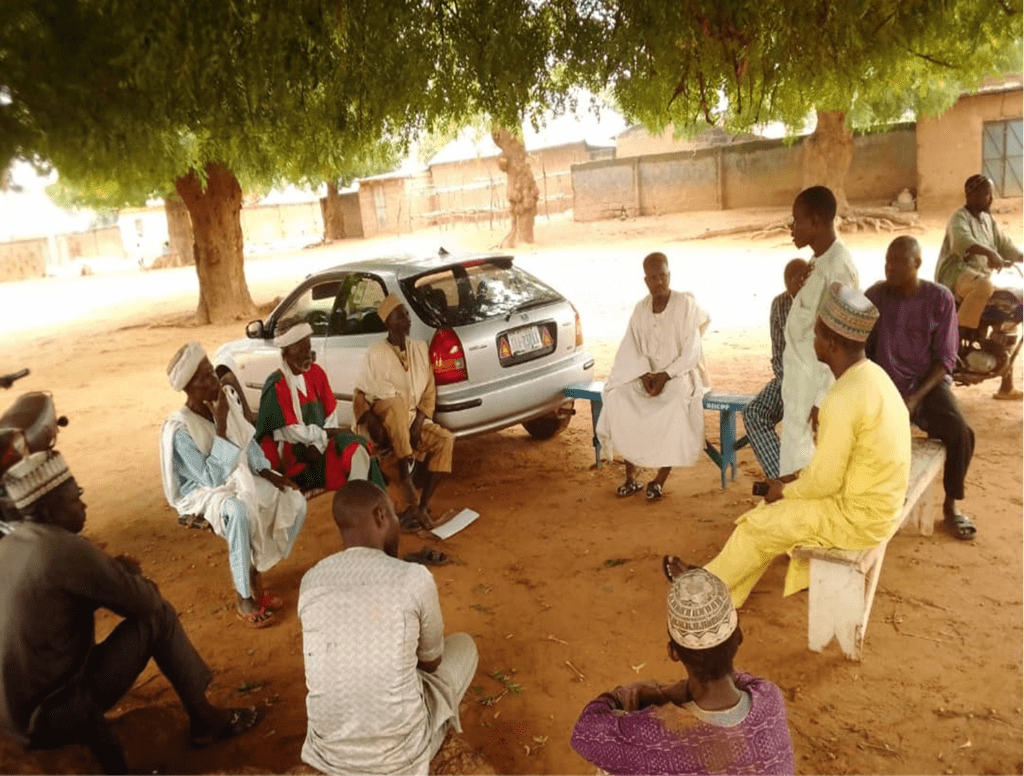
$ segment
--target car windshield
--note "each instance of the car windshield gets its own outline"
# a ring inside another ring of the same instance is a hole
[[[451,266],[402,281],[403,290],[412,307],[423,321],[437,328],[464,325],[501,317],[509,317],[515,312],[562,300],[562,296],[534,276],[512,265],[511,258],[474,261]]]

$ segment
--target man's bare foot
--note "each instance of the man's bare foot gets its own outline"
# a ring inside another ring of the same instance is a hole
[[[274,615],[272,611],[263,606],[253,598],[244,598],[238,597],[237,608],[237,617],[251,627],[260,628],[269,625]]]
[[[1011,388],[1007,390],[999,389],[1001,390],[993,395],[993,399],[1013,401],[1019,401],[1024,399],[1024,393],[1018,389]]]

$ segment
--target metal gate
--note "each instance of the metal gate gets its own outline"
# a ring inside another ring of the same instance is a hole
[[[997,196],[1006,197],[1022,196],[1022,118],[1002,121],[986,122],[983,126],[983,173],[994,181]]]

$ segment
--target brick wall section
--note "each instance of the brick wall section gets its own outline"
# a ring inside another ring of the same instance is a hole
[[[34,239],[0,243],[0,282],[30,278],[45,277],[48,251],[46,238]]]
[[[572,167],[575,221],[588,221],[621,216],[649,215],[728,208],[788,206],[802,187],[802,144],[787,144],[780,140],[760,140],[744,144],[577,164]],[[891,131],[856,137],[853,166],[847,179],[847,196],[853,201],[890,204],[903,188],[915,188],[917,184],[916,136],[913,128],[901,127]]]

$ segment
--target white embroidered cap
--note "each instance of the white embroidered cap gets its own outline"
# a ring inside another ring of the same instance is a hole
[[[675,578],[669,591],[667,620],[669,633],[674,642],[689,649],[707,649],[723,643],[736,630],[738,618],[726,585],[716,576],[702,568],[693,568]]]
[[[21,510],[32,504],[45,494],[53,490],[72,476],[62,455],[58,451],[51,450],[32,454],[10,467],[3,477],[4,488],[16,509]]]
[[[183,391],[195,373],[203,359],[207,357],[205,350],[198,342],[192,341],[185,344],[172,358],[167,369],[168,380],[172,388],[176,391]]]
[[[312,336],[313,330],[311,326],[307,323],[303,322],[294,325],[283,331],[279,331],[275,337],[273,343],[276,347],[283,348],[296,343],[306,337]]]

